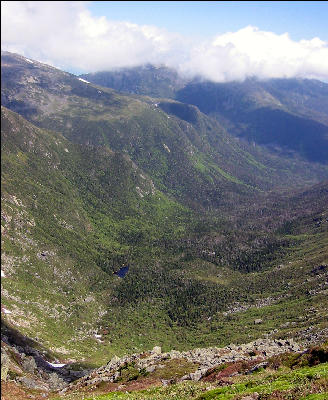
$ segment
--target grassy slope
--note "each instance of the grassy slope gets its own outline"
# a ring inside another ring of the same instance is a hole
[[[30,334],[36,335],[51,346],[62,345],[73,338],[75,342],[73,347],[78,348],[88,345],[82,339],[96,347],[97,343],[91,333],[96,330],[110,303],[115,303],[114,288],[121,284],[121,279],[112,274],[125,263],[132,262],[131,269],[144,257],[145,249],[151,253],[151,243],[165,236],[180,237],[188,211],[153,188],[152,182],[142,175],[135,165],[125,156],[102,149],[81,147],[70,143],[60,135],[38,129],[13,112],[2,109],[2,198],[3,268],[6,276],[2,281],[4,292],[4,306],[13,312],[13,320]],[[29,318],[24,319],[24,311]]]
[[[190,383],[178,384],[170,386],[127,393],[119,392],[90,397],[82,394],[70,397],[73,400],[83,399],[88,400],[109,400],[120,399],[124,400],[151,399],[155,400],[166,399],[174,399],[185,400],[190,399],[205,400],[216,399],[225,400],[240,399],[244,396],[251,395],[255,392],[263,397],[259,398],[273,399],[277,396],[281,399],[287,399],[289,398],[307,400],[324,400],[328,392],[327,384],[328,374],[328,364],[327,363],[314,367],[304,367],[294,371],[280,371],[277,373],[260,373],[255,376],[250,378],[246,376],[239,380],[240,382],[217,389],[211,389],[209,385]]]

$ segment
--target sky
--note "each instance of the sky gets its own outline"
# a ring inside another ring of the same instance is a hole
[[[328,80],[328,2],[306,1],[301,2],[277,1],[254,2],[220,1],[154,1],[71,1],[21,1],[1,1],[1,48],[57,67],[73,73],[93,72],[147,64],[164,65],[177,69],[181,74],[192,77],[197,75],[218,82],[241,80],[253,76],[264,79],[268,78],[293,77]]]
[[[101,1],[90,2],[89,8],[96,17],[104,15],[113,20],[125,20],[140,24],[155,25],[173,32],[178,32],[185,35],[198,35],[205,38],[230,31],[236,31],[248,25],[256,26],[261,30],[274,32],[278,34],[289,32],[293,40],[299,40],[318,36],[323,40],[328,40],[328,28],[327,24],[328,14],[328,2],[320,1],[227,1],[120,1],[113,2]]]

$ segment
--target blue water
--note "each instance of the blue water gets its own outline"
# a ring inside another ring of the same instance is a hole
[[[128,272],[129,270],[129,266],[124,266],[122,267],[121,267],[119,271],[118,271],[114,273],[120,277],[120,278],[124,278]]]

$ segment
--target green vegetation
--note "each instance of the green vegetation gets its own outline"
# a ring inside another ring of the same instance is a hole
[[[325,399],[328,393],[328,364],[324,363],[312,367],[306,366],[295,369],[283,367],[276,371],[269,369],[259,371],[250,375],[238,375],[233,378],[223,386],[213,389],[213,384],[205,383],[185,382],[162,387],[150,388],[138,391],[120,392],[116,391],[111,393],[99,395],[95,394],[90,397],[90,394],[74,394],[64,397],[68,400],[78,400],[82,399],[87,400],[136,399],[150,399],[154,400],[169,399],[174,399],[185,400],[189,399],[206,400],[215,399],[219,400],[232,399],[236,400],[256,392],[259,399],[293,399],[297,400],[310,399]]]
[[[257,392],[262,395],[269,395],[275,392],[279,392],[288,396],[290,392],[293,393],[295,399],[300,397],[298,393],[309,390],[314,381],[320,381],[319,385],[324,385],[328,377],[328,364],[323,364],[315,367],[304,367],[294,371],[280,371],[276,373],[259,373],[255,375],[253,379],[250,379],[244,382],[218,389],[215,389],[199,396],[197,399],[202,400],[216,399],[220,398],[225,399],[231,399],[237,395],[244,395]]]

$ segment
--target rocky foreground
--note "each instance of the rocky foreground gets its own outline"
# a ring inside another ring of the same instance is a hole
[[[171,360],[177,360],[176,365],[184,365],[185,369],[192,371],[181,376],[175,376],[170,379],[161,379],[162,384],[166,385],[170,383],[174,383],[187,380],[198,381],[210,374],[213,369],[219,365],[233,363],[240,361],[249,362],[250,370],[254,370],[265,367],[268,364],[264,361],[269,357],[288,352],[301,352],[302,350],[298,344],[292,340],[280,340],[260,339],[249,343],[241,345],[236,345],[232,344],[223,348],[214,347],[208,348],[199,348],[182,352],[174,350],[162,353],[159,346],[154,347],[152,351],[138,354],[127,355],[121,358],[115,357],[105,366],[94,370],[89,374],[76,381],[69,384],[60,392],[62,393],[88,387],[96,387],[105,382],[113,383],[117,382],[133,380],[139,375],[147,376],[153,374],[158,370],[162,370],[167,369]],[[183,369],[179,370],[181,375]]]
[[[55,364],[47,361],[42,353],[21,342],[20,345],[2,341],[1,351],[2,355],[2,400],[26,399],[89,399],[91,394],[95,400],[107,394],[114,391],[119,399],[140,399],[163,399],[174,398],[176,390],[181,391],[181,399],[202,398],[214,398],[222,390],[227,390],[243,399],[248,397],[242,397],[238,394],[240,390],[247,394],[255,386],[266,393],[273,392],[281,387],[287,389],[286,398],[303,398],[305,393],[328,393],[328,344],[305,349],[291,339],[286,340],[259,339],[249,343],[222,347],[199,348],[182,352],[174,350],[162,352],[160,346],[155,346],[151,351],[119,357],[115,356],[104,366],[91,370],[76,370],[74,364]],[[252,392],[252,399],[272,399]],[[240,387],[240,383],[249,378],[252,382]]]

